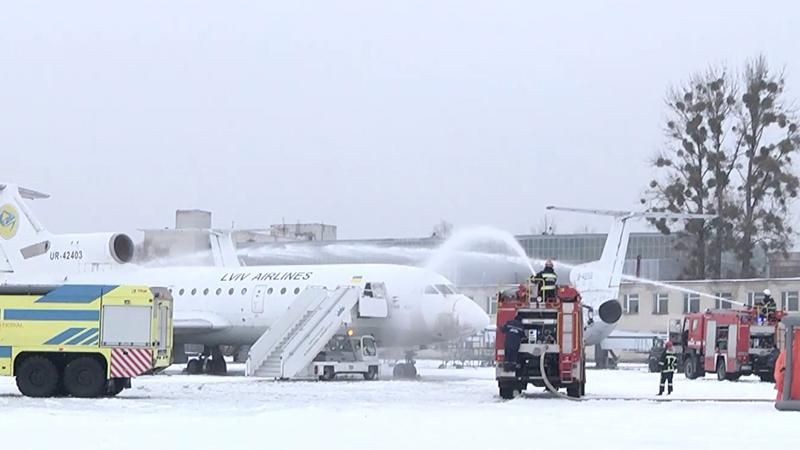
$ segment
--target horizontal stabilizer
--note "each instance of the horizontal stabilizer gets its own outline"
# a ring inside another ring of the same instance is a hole
[[[50,195],[45,193],[40,192],[32,189],[21,187],[17,187],[19,193],[22,198],[30,200],[41,199],[45,199],[50,197]],[[0,192],[12,185],[6,184],[0,184]]]
[[[608,216],[620,218],[632,218],[673,219],[712,219],[716,217],[715,215],[707,214],[676,213],[672,212],[640,212],[612,210],[574,208],[551,206],[546,206],[547,210],[582,213],[596,215]]]

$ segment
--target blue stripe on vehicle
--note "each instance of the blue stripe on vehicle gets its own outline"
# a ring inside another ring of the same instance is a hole
[[[82,345],[93,345],[97,343],[99,338],[99,334],[97,335],[96,335],[88,342],[83,343]]]
[[[12,351],[12,347],[8,346],[0,346],[0,358],[10,358],[11,356]]]
[[[96,342],[98,338],[99,334],[98,330],[94,328],[94,333],[93,333],[86,338],[86,339],[82,341],[80,345],[91,345],[91,343]]]
[[[46,310],[24,309],[5,309],[3,314],[5,320],[14,320],[47,321],[99,321],[99,310]]]
[[[61,344],[66,340],[71,338],[85,329],[81,327],[73,327],[67,329],[56,335],[44,343],[46,345],[56,345]]]
[[[113,285],[64,285],[35,300],[38,303],[91,303],[119,286]]]
[[[71,339],[64,344],[67,345],[76,345],[85,340],[97,332],[98,328],[90,328]]]

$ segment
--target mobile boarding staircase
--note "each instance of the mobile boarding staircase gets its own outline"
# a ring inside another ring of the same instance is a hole
[[[339,330],[342,324],[352,322],[352,312],[359,300],[359,289],[355,286],[343,286],[331,291],[323,287],[308,287],[297,296],[284,315],[277,320],[259,339],[250,349],[246,363],[245,375],[279,379],[291,378],[309,365],[316,356]]]

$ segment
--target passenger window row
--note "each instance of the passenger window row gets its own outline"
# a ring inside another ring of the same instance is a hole
[[[208,287],[199,292],[197,288],[192,288],[190,291],[186,289],[182,288],[177,291],[177,296],[183,296],[186,294],[193,296],[201,294],[205,296],[209,295],[210,291]],[[227,292],[227,296],[232,296],[236,293],[234,288],[229,288]],[[271,287],[266,290],[266,295],[271,295],[276,291]],[[214,293],[218,296],[222,295],[223,289],[218,287]],[[281,296],[287,293],[287,287],[282,287],[279,292]],[[240,295],[246,295],[249,289],[245,288],[242,288],[239,292]],[[292,291],[295,295],[299,294],[301,289],[297,287]],[[169,289],[170,294],[173,294],[173,288]]]

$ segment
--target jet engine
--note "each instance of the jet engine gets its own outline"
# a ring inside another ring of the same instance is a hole
[[[49,251],[51,261],[74,261],[85,264],[120,265],[133,261],[135,247],[132,238],[123,233],[78,233],[76,234],[62,234],[53,236]]]

